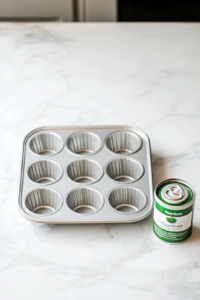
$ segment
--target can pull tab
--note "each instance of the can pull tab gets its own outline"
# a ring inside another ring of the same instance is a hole
[[[183,198],[185,194],[184,191],[181,186],[177,185],[172,185],[172,186],[168,188],[165,192],[167,197],[172,200],[177,200]]]
[[[161,195],[164,201],[165,201],[168,203],[177,204],[185,201],[188,197],[188,193],[187,189],[179,184],[173,183],[167,185],[162,189],[161,194]]]

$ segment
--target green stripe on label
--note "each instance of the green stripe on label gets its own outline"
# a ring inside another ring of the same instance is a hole
[[[192,211],[193,211],[193,208],[194,204],[191,206],[185,209],[179,210],[173,210],[162,207],[155,199],[155,207],[162,213],[169,216],[179,217],[187,215]]]
[[[192,226],[185,230],[184,231],[176,232],[167,231],[158,226],[154,220],[153,228],[155,235],[162,240],[169,243],[180,243],[188,239],[190,236],[192,232]]]

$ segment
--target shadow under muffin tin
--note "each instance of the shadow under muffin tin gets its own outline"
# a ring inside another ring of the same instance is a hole
[[[129,126],[62,126],[39,128],[31,132],[25,137],[23,144],[19,196],[18,202],[20,213],[29,220],[45,223],[117,223],[136,222],[148,216],[153,208],[153,191],[150,142],[148,136],[140,129]]]

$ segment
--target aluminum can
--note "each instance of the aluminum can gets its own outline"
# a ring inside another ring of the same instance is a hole
[[[182,180],[173,178],[172,179],[168,179],[161,182],[155,187],[154,194],[154,214],[153,229],[156,236],[164,242],[171,244],[179,244],[184,242],[191,236],[192,232],[193,220],[193,216],[195,196],[195,192],[193,188],[186,182]]]

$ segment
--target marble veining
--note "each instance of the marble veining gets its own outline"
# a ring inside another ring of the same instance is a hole
[[[108,299],[189,300],[200,299],[200,202],[198,196],[200,192],[199,178],[200,160],[200,24],[147,24],[124,24],[20,23],[0,23],[0,30],[0,268],[0,300],[22,299],[33,300],[37,299],[50,300]],[[193,235],[189,241],[179,246],[168,246],[157,240],[152,231],[152,215],[136,224],[82,225],[49,225],[30,223],[17,212],[18,182],[22,138],[32,129],[45,125],[73,125],[84,124],[130,124],[145,130],[151,139],[152,149],[154,184],[166,178],[175,177],[184,179],[193,185],[197,193]]]

